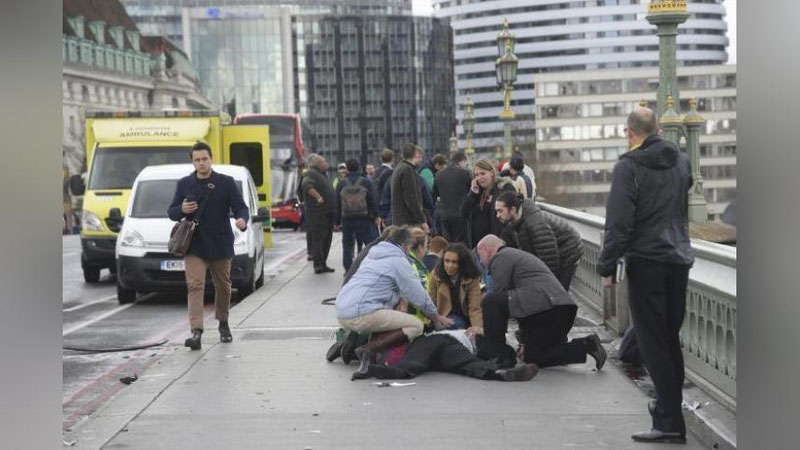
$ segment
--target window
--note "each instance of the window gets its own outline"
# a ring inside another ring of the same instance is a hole
[[[261,143],[233,143],[230,147],[231,164],[246,167],[250,172],[257,187],[263,186],[263,155]],[[272,180],[273,184],[283,180]]]
[[[149,181],[142,181],[138,185],[130,216],[138,218],[166,218],[168,209],[176,190],[177,180],[151,180]]]

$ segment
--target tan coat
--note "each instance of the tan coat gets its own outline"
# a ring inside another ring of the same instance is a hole
[[[462,310],[469,318],[470,325],[474,327],[483,327],[482,311],[482,294],[480,288],[480,280],[476,278],[474,279],[462,279],[459,290],[460,302]],[[452,310],[452,301],[449,280],[441,280],[433,272],[429,286],[429,290],[430,296],[437,308],[438,313],[443,316],[447,316]]]

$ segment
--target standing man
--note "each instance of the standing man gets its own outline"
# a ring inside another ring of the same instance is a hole
[[[303,178],[302,189],[305,202],[307,241],[311,246],[311,254],[316,274],[335,272],[332,268],[328,267],[326,262],[330,249],[334,224],[333,217],[334,190],[326,174],[329,166],[325,158],[320,155],[315,155],[310,158],[310,168]]]
[[[332,185],[333,189],[336,189],[338,185],[341,181],[347,174],[348,172],[346,166],[347,165],[343,162],[338,164],[337,169],[337,177],[333,180]]]
[[[377,212],[377,202],[374,195],[374,191],[371,181],[358,173],[360,168],[359,162],[353,158],[346,161],[348,173],[336,188],[334,203],[334,223],[337,228],[341,225],[343,252],[343,264],[345,272],[349,270],[353,260],[354,246],[357,240],[359,249],[364,245],[368,244],[378,237],[377,226],[379,222]]]
[[[394,171],[391,182],[391,206],[392,224],[399,226],[406,225],[419,226],[427,233],[429,229],[423,207],[423,202],[420,183],[420,177],[416,170],[424,156],[424,151],[418,146],[414,144],[407,144],[403,147],[402,154],[403,160]]]
[[[605,287],[614,285],[618,259],[625,257],[629,282],[630,304],[636,336],[645,365],[656,389],[657,399],[649,408],[652,418],[652,430],[631,435],[634,441],[684,443],[686,430],[681,408],[684,364],[679,338],[679,332],[684,318],[689,269],[694,261],[688,233],[688,191],[692,183],[689,159],[672,143],[661,138],[654,112],[647,108],[640,108],[629,114],[625,131],[630,151],[621,156],[613,171],[611,189],[606,209],[605,236],[597,268]]]
[[[370,181],[374,180],[375,174],[375,169],[374,165],[370,164],[367,164],[365,168],[366,176]]]
[[[391,179],[391,175],[393,171],[392,163],[394,159],[394,153],[391,149],[385,148],[380,152],[381,166],[376,170],[374,178],[377,181],[376,186],[376,193],[379,198],[383,191],[383,187],[386,182]]]
[[[593,357],[597,371],[603,368],[607,355],[596,334],[567,341],[569,332],[573,325],[577,310],[577,306],[552,273],[539,258],[522,250],[506,247],[503,240],[492,234],[486,236],[478,243],[477,250],[482,263],[489,268],[493,283],[493,291],[484,297],[483,306],[484,345],[480,357],[484,359],[496,357],[505,362],[514,351],[505,343],[508,317],[515,317],[519,323],[521,334],[521,346],[517,353],[527,363],[535,363],[539,368],[585,362],[587,354]]]
[[[178,181],[173,199],[167,212],[171,220],[179,221],[183,218],[194,219],[200,204],[205,201],[205,206],[198,219],[199,225],[193,236],[189,250],[184,259],[186,280],[188,292],[188,312],[192,337],[185,340],[185,345],[193,350],[200,350],[204,325],[203,303],[206,275],[206,269],[210,270],[215,290],[215,315],[219,323],[220,341],[224,343],[232,342],[232,336],[228,323],[231,292],[230,270],[234,251],[234,236],[231,228],[229,214],[233,212],[236,227],[242,231],[246,230],[249,211],[233,178],[213,171],[211,149],[205,142],[196,142],[189,153],[196,171]]]
[[[452,243],[457,242],[466,243],[467,238],[466,231],[466,221],[460,213],[459,207],[469,192],[471,183],[471,175],[465,168],[467,160],[466,155],[462,152],[456,152],[452,158],[450,166],[437,173],[434,180],[433,196],[437,206],[438,217],[441,225],[441,232],[445,239]]]

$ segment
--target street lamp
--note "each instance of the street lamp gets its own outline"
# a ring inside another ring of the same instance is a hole
[[[450,148],[450,157],[451,161],[454,155],[457,151],[458,145],[458,139],[456,136],[455,131],[453,131],[451,136],[449,140]]]
[[[508,28],[508,21],[504,18],[503,28],[497,35],[497,43],[499,56],[495,64],[498,85],[503,87],[504,91],[504,108],[500,115],[500,120],[504,122],[504,158],[509,159],[512,153],[511,134],[511,122],[515,116],[514,112],[510,110],[510,97],[513,83],[517,80],[518,58],[513,52],[515,45],[515,38]]]
[[[470,165],[474,162],[472,161],[474,153],[473,142],[473,136],[475,123],[474,114],[474,104],[469,93],[463,107],[464,112],[463,125],[466,138],[466,147],[465,151]]]

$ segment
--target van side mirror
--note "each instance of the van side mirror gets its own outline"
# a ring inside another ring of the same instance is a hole
[[[258,207],[257,215],[256,215],[252,217],[252,221],[253,223],[264,222],[268,220],[269,218],[269,209],[265,207],[260,207],[259,209]]]
[[[80,175],[72,175],[69,180],[69,186],[70,190],[73,195],[78,196],[85,194],[85,183]]]
[[[115,207],[109,210],[109,216],[106,220],[106,223],[111,231],[118,232],[120,231],[124,219],[122,216],[120,209]]]

